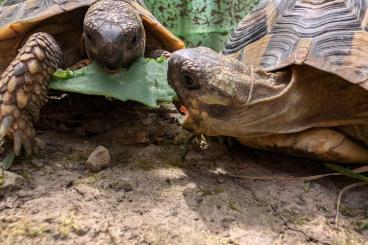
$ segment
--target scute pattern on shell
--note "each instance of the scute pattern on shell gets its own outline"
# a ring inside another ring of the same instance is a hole
[[[240,60],[246,63],[263,67],[270,71],[294,64],[306,64],[340,76],[368,90],[368,65],[366,61],[368,50],[367,15],[367,0],[265,0],[248,16],[241,22],[231,35],[223,50],[223,54],[233,54],[239,52]]]
[[[55,16],[82,8],[87,8],[99,0],[6,0],[1,7],[0,5],[0,74],[4,71],[17,54],[24,37],[26,37],[30,31],[43,21]],[[168,50],[173,51],[184,46],[179,39],[178,39],[160,24],[145,7],[143,0],[119,0],[131,5],[135,8],[139,8],[138,12],[143,19],[150,23],[149,27],[153,28],[163,36],[161,41],[167,44]],[[53,34],[57,33],[59,29],[57,26],[53,26]],[[72,24],[78,25],[83,23],[70,23]]]
[[[95,0],[56,0],[7,0],[4,4],[0,9],[0,28],[4,28],[9,24],[14,23],[32,20],[55,15],[61,13],[75,9],[80,7],[89,6],[98,0]]]

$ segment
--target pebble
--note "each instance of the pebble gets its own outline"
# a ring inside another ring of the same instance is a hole
[[[201,203],[203,200],[204,199],[202,195],[197,195],[196,197],[196,201],[199,203]]]
[[[20,189],[25,181],[23,177],[19,175],[8,171],[4,171],[0,176],[2,177],[2,184],[0,185],[0,189],[5,190],[9,190]]]
[[[132,185],[128,182],[123,181],[121,182],[117,182],[111,183],[110,182],[109,187],[115,191],[119,191],[123,190],[124,192],[128,192],[133,191],[133,189]]]
[[[46,142],[42,140],[39,138],[35,138],[35,140],[36,146],[39,152],[42,153],[46,153],[47,151],[47,146]]]
[[[22,198],[27,197],[33,196],[33,192],[31,191],[19,190],[17,193],[18,197]]]
[[[150,141],[146,132],[139,132],[138,134],[137,132],[136,139],[136,143],[149,143]]]
[[[90,171],[97,172],[103,169],[104,168],[111,166],[111,158],[109,150],[103,146],[98,146],[90,155],[87,160],[86,163],[87,166]]]
[[[45,164],[42,160],[38,159],[33,159],[31,162],[32,165],[38,168],[42,168]]]
[[[221,176],[217,177],[217,183],[219,184],[223,184],[225,182],[225,178]]]

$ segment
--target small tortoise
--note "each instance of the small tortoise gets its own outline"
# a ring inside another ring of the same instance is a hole
[[[184,47],[183,42],[172,34],[157,21],[145,7],[143,0],[75,0],[71,1],[63,0],[6,0],[0,8],[0,120],[0,140],[6,136],[13,139],[15,155],[19,155],[23,146],[28,155],[34,153],[34,133],[33,122],[38,121],[40,109],[46,102],[48,83],[52,74],[59,68],[74,67],[80,66],[86,58],[97,60],[107,71],[114,71],[121,67],[126,67],[136,58],[145,54],[149,56],[173,51]]]
[[[183,112],[187,114],[184,125],[200,133],[212,136],[229,136],[237,139],[246,146],[298,156],[345,163],[368,163],[368,62],[368,21],[368,0],[267,0],[261,2],[257,8],[241,22],[231,35],[221,54],[204,47],[177,51],[170,57],[168,79],[178,94]]]

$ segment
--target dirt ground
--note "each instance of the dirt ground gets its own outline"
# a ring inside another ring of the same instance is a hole
[[[219,174],[219,170],[241,175],[262,176],[307,176],[328,172],[319,162],[297,159],[235,146],[230,153],[225,146],[212,140],[205,144],[191,146],[186,161],[181,161],[184,145],[190,134],[179,127],[178,115],[172,106],[166,106],[156,110],[149,110],[132,103],[110,102],[104,99],[79,96],[72,96],[57,100],[52,100],[44,110],[41,122],[38,126],[38,136],[43,142],[39,156],[31,160],[18,159],[10,171],[23,177],[24,182],[7,189],[1,189],[0,206],[0,244],[368,244],[368,230],[361,230],[361,222],[368,220],[368,187],[352,189],[343,198],[339,225],[335,226],[336,203],[339,191],[344,187],[355,182],[343,177],[329,177],[306,184],[302,181],[263,181],[237,179]],[[107,146],[112,156],[112,166],[96,173],[88,171],[85,162],[91,152],[99,145]]]

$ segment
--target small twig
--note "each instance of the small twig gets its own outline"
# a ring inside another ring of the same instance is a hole
[[[276,176],[245,176],[237,175],[227,172],[222,172],[218,170],[219,171],[215,171],[216,174],[220,174],[231,177],[239,179],[260,180],[274,180],[276,181],[281,180],[279,181],[288,180],[292,180],[309,181],[316,180],[327,177],[332,176],[340,176],[344,174],[338,173],[333,173],[318,175],[311,176],[297,177]],[[355,173],[364,173],[368,172],[368,166],[366,166],[351,170]]]
[[[344,193],[354,188],[366,185],[368,185],[368,183],[364,182],[359,182],[345,187],[340,191],[337,202],[336,214],[335,221],[335,226],[338,226],[340,205],[341,205],[341,200]]]
[[[67,94],[62,94],[60,95],[49,95],[46,97],[50,100],[58,100],[58,101],[69,97],[69,95]]]

